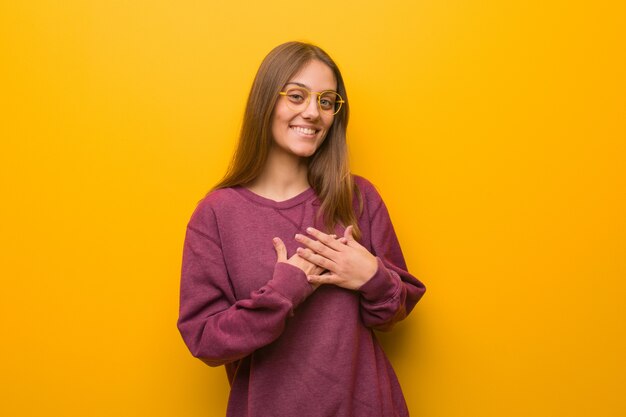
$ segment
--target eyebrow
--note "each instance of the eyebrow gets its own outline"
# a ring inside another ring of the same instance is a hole
[[[305,88],[309,90],[313,90],[310,87],[302,83],[296,82],[287,82],[286,85],[291,84],[292,84]],[[326,89],[321,91],[331,91],[336,93],[336,90],[332,89]]]

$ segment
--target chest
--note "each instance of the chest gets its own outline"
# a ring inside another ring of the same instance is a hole
[[[294,255],[299,244],[294,237],[296,233],[306,234],[306,228],[310,226],[319,227],[316,217],[317,206],[312,204],[304,204],[288,210],[279,210],[262,207],[247,207],[254,212],[247,212],[245,216],[239,215],[235,212],[225,213],[219,220],[220,237],[224,260],[235,295],[237,299],[249,298],[251,292],[255,291],[263,286],[272,278],[275,265],[277,261],[277,255],[273,245],[273,238],[278,237],[284,242],[289,257]]]

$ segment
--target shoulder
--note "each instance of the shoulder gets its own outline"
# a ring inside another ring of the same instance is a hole
[[[352,178],[356,189],[359,192],[364,204],[371,209],[377,209],[383,202],[382,198],[380,194],[372,182],[367,179],[363,177],[358,175],[352,174]]]
[[[237,193],[231,188],[224,188],[211,191],[203,198],[199,201],[188,223],[188,227],[200,233],[207,234],[211,232],[211,229],[215,228],[217,224],[217,218],[220,213],[236,205],[237,199]]]
[[[378,194],[378,193],[375,186],[367,179],[359,175],[353,174],[352,175],[353,182],[358,189],[361,193],[373,193]]]
[[[224,188],[210,191],[206,196],[199,201],[193,215],[202,215],[203,213],[219,211],[233,203],[236,198],[236,194],[232,188]]]
[[[231,187],[225,188],[212,190],[198,203],[197,210],[206,210],[219,211],[230,206],[238,201],[238,193]]]

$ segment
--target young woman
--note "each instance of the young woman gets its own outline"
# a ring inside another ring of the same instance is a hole
[[[372,185],[364,179],[350,174],[347,160],[346,135],[349,108],[344,82],[336,65],[324,51],[310,44],[291,42],[274,48],[260,66],[249,96],[237,151],[226,177],[199,203],[188,224],[183,256],[179,329],[192,354],[212,366],[225,365],[231,388],[227,413],[228,417],[405,416],[409,415],[398,381],[372,329],[389,330],[393,324],[407,316],[426,289],[407,269],[384,202]]]

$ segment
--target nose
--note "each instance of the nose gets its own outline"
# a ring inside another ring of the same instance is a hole
[[[301,113],[302,117],[306,119],[317,120],[320,116],[320,111],[318,102],[318,98],[315,94],[311,94],[308,101],[307,105]]]

